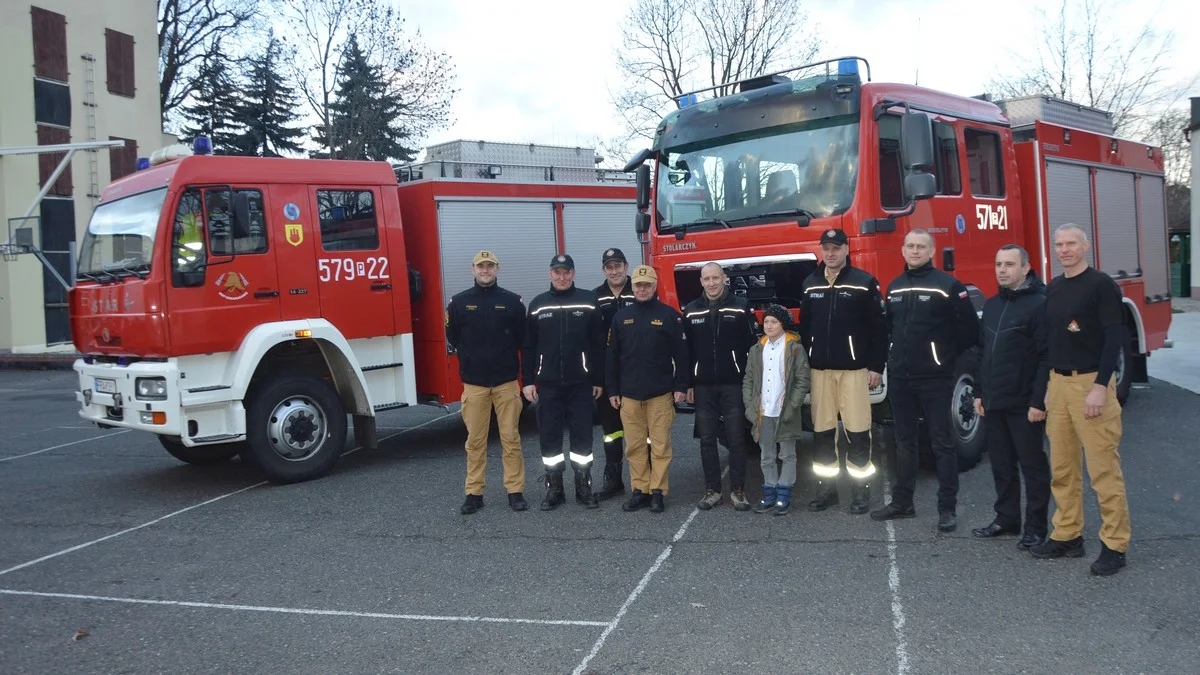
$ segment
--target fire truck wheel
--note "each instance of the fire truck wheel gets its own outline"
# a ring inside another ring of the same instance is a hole
[[[968,369],[965,373],[961,369],[955,380],[950,409],[952,435],[958,455],[958,467],[960,472],[969,470],[979,463],[985,450],[986,442],[983,426],[985,422],[974,410],[974,380]]]
[[[1119,404],[1123,407],[1128,399],[1130,393],[1133,376],[1131,367],[1132,363],[1131,347],[1128,339],[1122,345],[1118,358],[1116,373],[1117,377],[1116,388],[1116,396]]]
[[[244,444],[240,443],[230,443],[193,447],[184,446],[178,438],[159,435],[159,440],[164,449],[175,458],[186,463],[194,465],[207,465],[228,461],[242,451]]]
[[[243,458],[255,466],[269,481],[279,484],[293,483],[318,478],[331,470],[343,451],[347,432],[346,414],[335,389],[321,377],[307,374],[281,376],[266,382],[253,393],[249,403],[247,419],[247,443]]]

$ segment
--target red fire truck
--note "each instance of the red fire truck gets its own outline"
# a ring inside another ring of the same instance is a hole
[[[510,182],[481,178],[430,178],[401,182],[387,163],[212,156],[197,142],[198,153],[181,146],[157,155],[137,172],[106,187],[82,244],[70,305],[73,340],[82,357],[78,360],[80,416],[97,424],[153,432],[172,455],[190,464],[218,463],[239,454],[272,481],[286,483],[318,477],[330,469],[344,450],[349,413],[358,444],[375,447],[377,413],[425,402],[445,405],[462,395],[456,360],[444,338],[442,315],[450,296],[472,284],[471,258],[479,249],[491,249],[501,261],[500,283],[528,299],[546,287],[548,260],[563,250],[577,258],[579,285],[598,285],[603,277],[599,260],[605,247],[621,246],[640,263],[640,247],[627,222],[634,213],[634,186],[605,182]]]
[[[934,234],[938,250],[934,263],[966,283],[977,308],[996,290],[993,262],[996,249],[1010,241],[1025,245],[1043,281],[1060,272],[1050,241],[1054,227],[1072,221],[1090,231],[1093,264],[1114,277],[1123,291],[1129,341],[1119,372],[1119,394],[1123,401],[1133,380],[1146,380],[1146,358],[1164,343],[1171,319],[1162,152],[1157,148],[1113,137],[1107,113],[1044,97],[997,103],[900,84],[873,83],[864,58],[835,59],[688,94],[657,127],[652,146],[632,159],[625,171],[637,171],[638,204],[637,229],[647,243],[647,257],[657,269],[662,299],[681,306],[700,294],[699,267],[714,259],[726,267],[733,290],[760,308],[773,301],[797,309],[802,280],[818,266],[820,234],[828,228],[843,228],[851,238],[852,263],[874,274],[884,286],[903,271],[902,242],[907,231],[921,227]],[[974,466],[983,451],[982,420],[973,413],[972,352],[957,364],[958,377],[951,410],[962,467]],[[885,384],[871,393],[877,420],[886,423],[890,417]],[[702,101],[698,95],[714,90],[727,94]],[[810,73],[792,80],[785,73]]]

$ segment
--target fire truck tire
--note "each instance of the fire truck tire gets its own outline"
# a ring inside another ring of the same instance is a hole
[[[974,395],[975,383],[972,373],[975,367],[975,354],[971,352],[961,358],[956,369],[955,381],[950,410],[952,437],[958,454],[958,467],[960,472],[966,471],[976,466],[981,460],[986,448],[985,419],[976,414],[974,407]]]
[[[1130,394],[1133,377],[1133,358],[1131,352],[1130,340],[1124,340],[1122,346],[1118,359],[1116,390],[1116,396],[1119,404],[1124,407]]]
[[[322,378],[308,373],[276,377],[255,388],[250,397],[247,418],[247,444],[242,458],[255,466],[271,483],[286,484],[315,479],[329,472],[337,462],[344,449],[347,432],[346,412],[334,387]]]
[[[194,465],[205,465],[214,464],[230,460],[244,449],[244,443],[230,443],[192,447],[184,446],[176,437],[160,436],[159,440],[164,449],[171,455],[182,462]]]

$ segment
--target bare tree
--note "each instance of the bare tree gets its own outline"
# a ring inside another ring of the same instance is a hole
[[[1169,31],[1161,33],[1154,29],[1149,16],[1145,24],[1131,27],[1113,17],[1117,4],[1109,0],[1062,0],[1052,14],[1038,8],[1034,24],[1044,26],[1042,34],[1032,53],[1013,54],[1016,71],[993,78],[990,89],[1004,98],[1045,94],[1112,112],[1116,133],[1121,134],[1143,126],[1178,96],[1178,88],[1170,85],[1170,57],[1174,35]]]
[[[328,145],[323,151],[329,156],[333,155],[332,139],[337,138],[331,107],[349,39],[354,36],[372,64],[380,67],[388,84],[388,94],[397,97],[402,103],[398,113],[408,136],[417,139],[450,122],[450,102],[458,91],[454,89],[455,73],[448,54],[431,50],[421,42],[419,32],[410,36],[405,33],[403,19],[387,0],[277,0],[280,13],[293,28],[297,58],[292,62],[292,77],[324,130]]]
[[[718,85],[763,74],[812,59],[821,47],[820,38],[802,7],[801,0],[638,0],[626,18],[617,63],[622,76],[621,89],[610,93],[615,109],[625,128],[625,137],[606,142],[606,155],[637,138],[650,138],[661,117],[680,105],[679,97],[689,90]],[[731,93],[727,87],[716,90],[716,96]]]
[[[221,56],[222,47],[242,32],[252,27],[257,12],[254,0],[158,0],[158,34],[160,89],[160,103],[164,119],[173,119],[173,113],[192,95],[198,91],[203,75],[201,65]]]

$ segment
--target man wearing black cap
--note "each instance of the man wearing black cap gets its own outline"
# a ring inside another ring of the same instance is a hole
[[[808,505],[809,511],[821,511],[838,503],[839,448],[845,457],[847,471],[852,481],[851,513],[864,514],[869,508],[869,479],[877,471],[872,461],[870,428],[872,420],[869,389],[880,386],[887,357],[887,336],[886,315],[877,280],[866,271],[853,267],[848,260],[849,248],[847,235],[840,229],[829,229],[821,236],[822,264],[804,281],[799,327],[800,336],[812,369],[811,408],[814,432],[813,473],[817,480],[816,496]],[[844,433],[838,431],[839,416]]]
[[[561,254],[552,258],[549,273],[552,289],[535,297],[530,304],[522,359],[524,395],[530,402],[538,403],[537,413],[542,457],[546,472],[547,493],[540,510],[550,511],[565,502],[563,475],[567,458],[563,451],[564,421],[570,432],[570,459],[575,475],[576,501],[589,508],[596,508],[598,503],[591,487],[593,402],[600,394],[604,373],[600,366],[603,341],[595,293],[574,286],[575,264],[569,255]]]
[[[619,248],[608,248],[602,256],[602,268],[606,281],[592,291],[597,294],[597,302],[601,318],[602,335],[606,336],[616,312],[634,301],[633,289],[628,273],[628,263],[624,254]],[[597,494],[598,499],[605,500],[624,493],[624,486],[622,478],[623,446],[624,433],[619,412],[608,403],[609,393],[603,393],[596,406],[597,416],[602,428],[605,459],[602,487]],[[600,371],[604,373],[604,362],[602,358],[599,367]]]

